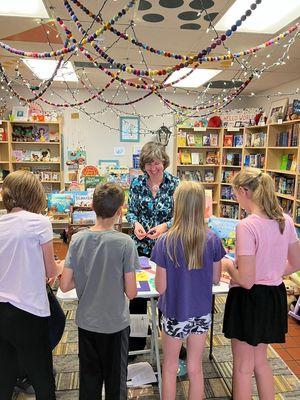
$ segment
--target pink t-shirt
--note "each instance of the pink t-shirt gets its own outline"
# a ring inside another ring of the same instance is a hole
[[[252,214],[239,222],[236,229],[236,256],[251,255],[256,255],[256,275],[255,284],[259,284],[277,286],[282,283],[282,277],[284,272],[287,259],[288,250],[288,246],[298,240],[293,221],[289,215],[284,214],[285,220],[285,228],[283,234],[280,233],[278,222],[274,220],[261,217],[255,214]]]
[[[46,275],[41,245],[46,243],[53,239],[53,234],[50,220],[43,216],[25,211],[20,211],[4,215],[0,219],[0,302],[8,302],[18,308],[38,316],[50,316],[49,304],[46,289]]]

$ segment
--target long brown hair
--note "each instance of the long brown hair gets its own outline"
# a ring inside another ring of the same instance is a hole
[[[206,238],[206,231],[204,215],[205,215],[205,193],[203,187],[200,183],[191,181],[182,181],[174,192],[174,221],[172,226],[168,232],[166,238],[167,253],[173,262],[178,266],[178,261],[176,255],[176,248],[177,243],[182,245],[187,266],[189,270],[202,268],[203,262],[203,255]]]
[[[277,220],[281,234],[284,232],[285,224],[285,219],[283,213],[282,208],[279,203],[275,191],[275,187],[274,182],[270,175],[262,172],[258,169],[254,168],[246,168],[234,176],[232,183],[235,189],[244,188],[248,188],[252,193],[252,199],[256,205],[260,207],[267,215],[270,219]]]
[[[38,214],[45,210],[46,204],[46,197],[42,185],[35,175],[28,171],[19,170],[11,173],[4,179],[2,189],[2,194],[4,206],[9,213],[14,208],[19,207],[27,211]]]

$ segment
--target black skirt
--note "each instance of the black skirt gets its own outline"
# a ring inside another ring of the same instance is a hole
[[[254,285],[250,290],[239,287],[234,287],[230,289],[227,297],[225,308],[223,326],[223,332],[226,338],[232,339],[234,338],[249,344],[255,346],[261,343],[284,343],[287,330],[287,297],[284,283],[278,286]]]

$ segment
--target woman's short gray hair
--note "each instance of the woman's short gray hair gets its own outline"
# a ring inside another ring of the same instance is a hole
[[[162,144],[155,142],[150,142],[146,143],[142,148],[140,155],[139,165],[141,170],[145,173],[145,164],[151,163],[156,160],[158,160],[162,162],[165,170],[170,164],[170,160],[165,150],[165,148]]]

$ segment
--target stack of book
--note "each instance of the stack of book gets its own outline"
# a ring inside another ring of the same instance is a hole
[[[239,166],[241,165],[242,155],[241,153],[237,153],[225,152],[223,154],[223,165],[228,165],[228,166],[232,165],[235,166]]]
[[[281,170],[292,171],[296,171],[297,164],[296,155],[293,153],[289,153],[291,154],[283,154],[281,157],[280,171]]]
[[[215,177],[214,174],[214,170],[212,169],[206,168],[201,170],[193,171],[178,171],[177,177],[178,176],[180,180],[189,180],[203,182],[208,182],[206,183],[214,182]]]
[[[260,168],[264,168],[265,158],[265,154],[258,153],[256,154],[250,154],[245,155],[244,164],[245,167],[251,167]]]
[[[299,125],[293,125],[286,131],[284,131],[277,134],[276,141],[276,146],[281,147],[298,147],[298,143]]]
[[[275,188],[276,192],[283,194],[292,195],[294,195],[295,183],[295,178],[285,177],[281,175],[275,175],[274,178]]]
[[[238,205],[234,205],[230,204],[231,205],[225,204],[221,204],[220,207],[220,216],[224,218],[230,218],[237,219],[238,217]]]
[[[248,134],[247,137],[246,146],[249,147],[265,147],[266,141],[266,133],[264,132],[256,132],[254,133]]]
[[[226,170],[222,171],[222,183],[231,183],[232,179],[233,179],[234,175],[238,173],[238,171],[234,170]]]
[[[226,147],[242,147],[243,145],[243,135],[237,134],[225,134],[223,140],[223,146]]]

